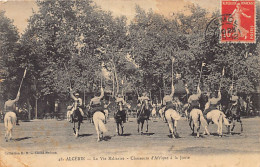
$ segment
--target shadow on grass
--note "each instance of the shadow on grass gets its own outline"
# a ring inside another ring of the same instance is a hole
[[[12,139],[15,141],[20,141],[32,138],[33,137],[22,137],[24,138],[20,138]]]
[[[79,134],[79,137],[83,137],[92,136],[94,134]]]

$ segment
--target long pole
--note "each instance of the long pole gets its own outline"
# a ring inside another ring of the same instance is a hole
[[[221,90],[222,82],[224,75],[224,73],[225,67],[223,67],[221,78],[219,88],[219,92]]]
[[[199,87],[202,74],[202,70],[204,65],[203,61],[201,66],[199,79],[198,86]]]
[[[233,62],[233,66],[232,69],[233,67],[232,72],[232,86],[231,84],[232,88],[231,86],[232,90],[231,88],[231,94],[233,94],[233,90],[234,80],[234,70],[235,66],[234,68],[235,62],[235,58],[234,58]],[[233,55],[233,57],[234,57],[234,56]]]
[[[72,89],[70,77],[67,67],[66,69],[66,66],[64,62],[64,66],[67,74],[69,78],[70,89],[71,87]]]
[[[19,93],[24,79],[26,75],[27,69],[27,68],[26,66],[24,73],[24,74],[19,87],[18,91]]]

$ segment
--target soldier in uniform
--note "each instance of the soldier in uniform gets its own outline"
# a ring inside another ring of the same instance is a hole
[[[20,95],[20,90],[17,94],[16,98],[13,100],[10,99],[5,102],[4,107],[4,111],[5,113],[9,112],[13,112],[16,113],[16,117],[17,115],[16,106],[16,102],[18,102]],[[17,116],[16,125],[19,125],[18,118]]]
[[[209,111],[210,112],[212,110],[217,109],[218,106],[221,99],[221,93],[219,89],[218,94],[217,98],[216,96],[215,98],[213,93],[211,93],[207,103],[206,103],[204,112],[203,113],[205,117]]]
[[[143,92],[141,97],[138,97],[139,105],[140,105],[140,109],[138,109],[137,114],[137,118],[143,110],[144,108],[144,101],[147,100],[149,101],[150,100],[148,96],[147,97],[147,93],[144,92],[144,94]]]
[[[199,100],[201,96],[201,91],[199,86],[198,84],[197,91],[197,92],[189,96],[188,101],[188,106],[189,104],[188,109],[188,111],[186,112],[190,113],[192,109],[196,108],[199,109],[200,109],[200,105]]]
[[[104,91],[102,87],[101,88],[101,92],[100,96],[97,96],[97,94],[94,95],[96,96],[92,98],[89,105],[91,107],[91,111],[92,115],[97,111],[99,111],[105,114],[104,109],[104,104],[102,100],[102,99],[104,96]]]
[[[231,111],[237,111],[238,107],[238,103],[239,97],[237,96],[237,92],[233,92],[232,89],[233,91],[233,86],[231,86],[229,92],[230,97],[230,101],[228,107],[228,113],[225,113],[229,116],[231,116]]]
[[[79,96],[79,93],[75,93],[75,96],[73,95],[72,90],[70,87],[70,95],[71,97],[74,101],[72,112],[72,113],[78,108],[83,118],[84,114],[84,113],[82,109],[82,107],[81,109],[83,102],[82,104],[82,100]]]
[[[115,101],[118,105],[118,111],[116,112],[123,112],[121,114],[124,118],[123,122],[126,123],[126,108],[125,110],[126,106],[125,107],[126,103],[124,99],[120,94],[117,98],[116,96],[116,101]]]

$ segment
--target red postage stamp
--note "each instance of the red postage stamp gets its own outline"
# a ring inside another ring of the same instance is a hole
[[[223,43],[227,42],[238,43],[236,42],[245,43],[255,43],[256,39],[255,31],[256,29],[256,15],[255,4],[255,0],[239,0],[235,1],[229,0],[221,0],[221,16],[222,14],[221,33],[220,42]]]

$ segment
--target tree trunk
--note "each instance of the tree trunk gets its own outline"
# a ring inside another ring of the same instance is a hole
[[[28,119],[31,120],[31,110],[30,105],[29,98],[27,98],[28,112]]]
[[[35,119],[37,119],[37,117],[38,109],[37,111],[38,105],[37,106],[38,102],[38,98],[36,98],[35,101]]]

